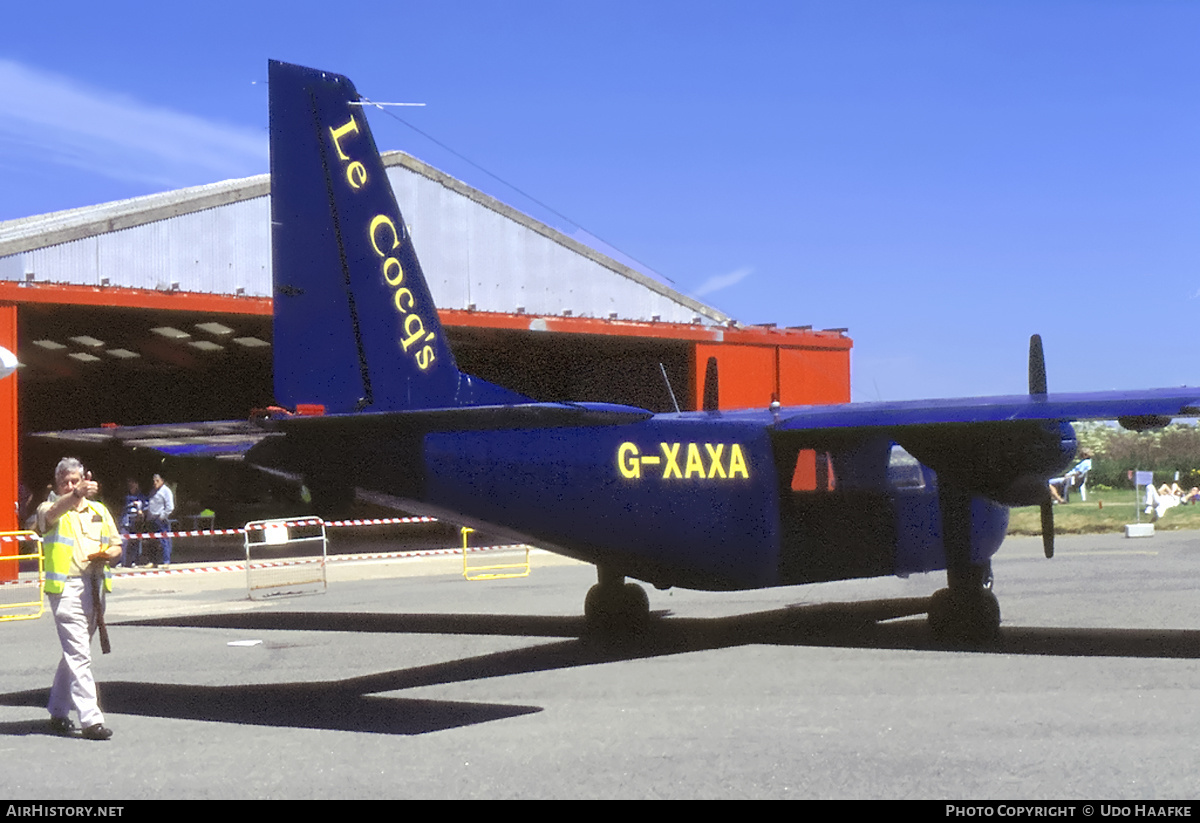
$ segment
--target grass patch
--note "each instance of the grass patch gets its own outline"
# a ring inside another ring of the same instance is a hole
[[[1071,502],[1054,505],[1055,533],[1059,535],[1123,532],[1125,524],[1138,523],[1138,512],[1142,511],[1140,522],[1145,523],[1151,522],[1153,516],[1144,514],[1144,503],[1135,504],[1133,491],[1129,489],[1089,489],[1087,502],[1081,501],[1077,495],[1072,496]],[[1164,516],[1154,523],[1156,531],[1200,529],[1200,504],[1178,506],[1167,510]],[[1040,507],[1032,506],[1011,509],[1008,531],[1009,535],[1041,535]]]

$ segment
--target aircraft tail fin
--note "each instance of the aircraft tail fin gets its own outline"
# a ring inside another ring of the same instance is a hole
[[[456,364],[353,83],[343,76],[275,61],[269,62],[275,395],[281,405],[320,404],[330,413],[445,408],[527,402],[528,398],[463,373]]]

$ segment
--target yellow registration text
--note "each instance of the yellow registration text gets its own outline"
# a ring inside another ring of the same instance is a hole
[[[629,479],[639,479],[643,477],[659,477],[664,480],[729,480],[749,478],[748,466],[741,445],[736,443],[702,443],[660,442],[655,449],[650,449],[644,454],[641,448],[633,442],[623,442],[618,448],[616,456],[617,468],[623,477]]]

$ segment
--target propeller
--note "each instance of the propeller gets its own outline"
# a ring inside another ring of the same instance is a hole
[[[16,357],[13,353],[0,346],[0,380],[13,373],[20,365]]]
[[[1044,397],[1048,390],[1043,345],[1040,335],[1035,334],[1030,337],[1028,371],[1029,393],[1032,397]],[[1044,499],[1040,505],[1043,545],[1046,558],[1052,558],[1054,553],[1054,530],[1053,501],[1050,496],[1049,488],[1047,485]]]
[[[1030,339],[1028,372],[1029,388],[1030,395],[1047,395],[1047,379],[1043,347],[1040,335],[1034,334]]]
[[[1048,498],[1041,503],[1041,525],[1045,558],[1049,559],[1053,557],[1054,553],[1054,529],[1053,506],[1052,500]]]

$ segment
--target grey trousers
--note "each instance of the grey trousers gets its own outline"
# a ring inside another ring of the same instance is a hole
[[[62,654],[50,693],[48,709],[52,718],[67,718],[72,707],[78,711],[80,725],[85,728],[103,722],[104,718],[98,706],[96,685],[91,668],[91,640],[97,628],[96,613],[90,581],[86,578],[68,578],[62,594],[47,594],[62,649]],[[104,594],[102,583],[99,588],[102,601]]]

